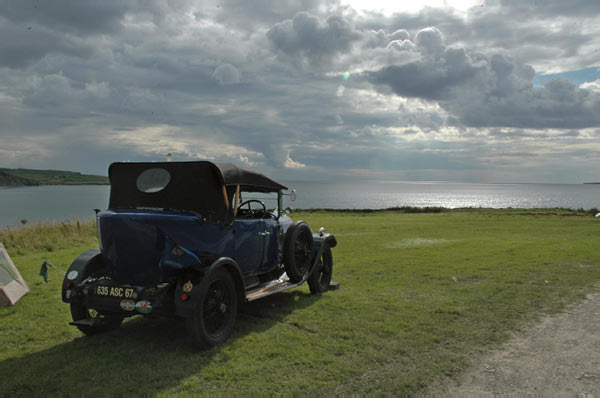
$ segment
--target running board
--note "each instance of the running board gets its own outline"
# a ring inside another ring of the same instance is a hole
[[[278,293],[282,291],[296,287],[305,282],[303,280],[297,283],[293,283],[289,281],[286,277],[285,279],[281,279],[261,285],[258,287],[248,291],[246,294],[246,301],[249,302],[274,294]],[[329,286],[329,290],[336,290],[340,288],[340,283],[332,281]]]
[[[303,283],[304,281],[297,283],[293,283],[288,280],[280,280],[282,279],[276,281],[268,283],[269,284],[259,286],[259,287],[249,291],[246,294],[246,301],[249,302],[289,289],[296,287]]]
[[[319,250],[312,265],[300,282],[294,283],[290,282],[286,272],[277,280],[272,282],[268,282],[246,292],[246,301],[250,302],[260,298],[268,296],[282,291],[296,287],[304,283],[316,271],[319,260],[326,245],[321,245]],[[339,283],[330,284],[330,288],[335,289],[339,288]]]

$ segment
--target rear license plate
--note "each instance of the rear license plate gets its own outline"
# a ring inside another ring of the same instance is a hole
[[[133,298],[134,291],[135,290],[131,288],[117,287],[103,286],[101,285],[96,287],[96,295],[101,296],[106,296],[118,298]]]

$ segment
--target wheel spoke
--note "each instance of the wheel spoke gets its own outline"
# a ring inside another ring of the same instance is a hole
[[[205,327],[208,334],[213,335],[217,335],[221,333],[223,329],[227,327],[228,321],[230,316],[231,300],[231,296],[225,284],[221,281],[217,280],[209,287],[203,310],[203,314],[205,322]]]
[[[222,301],[223,299],[224,294],[223,290],[222,290],[219,285],[219,288],[216,288],[213,290],[215,298],[219,301]]]
[[[218,311],[216,311],[208,315],[207,315],[205,319],[207,332],[210,334],[218,334],[223,328],[226,323],[227,318],[224,314]]]
[[[217,301],[213,300],[215,299],[211,299],[207,301],[204,306],[204,313],[209,313],[213,311],[217,308]]]

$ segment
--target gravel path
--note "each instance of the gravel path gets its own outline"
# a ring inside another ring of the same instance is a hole
[[[600,397],[600,294],[598,290],[583,301],[562,313],[547,318],[524,333],[516,336],[498,350],[480,358],[455,381],[450,382],[446,385],[434,387],[430,394],[435,395],[442,394],[454,396],[523,395],[585,397]]]

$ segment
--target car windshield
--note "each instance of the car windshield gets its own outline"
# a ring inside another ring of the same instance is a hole
[[[244,203],[251,200],[258,200],[264,204],[267,212],[275,216],[279,215],[278,214],[278,197],[277,193],[271,193],[249,192],[240,192],[240,197],[238,202],[238,206]],[[262,210],[261,206],[257,203],[251,203],[252,209],[258,210]]]

